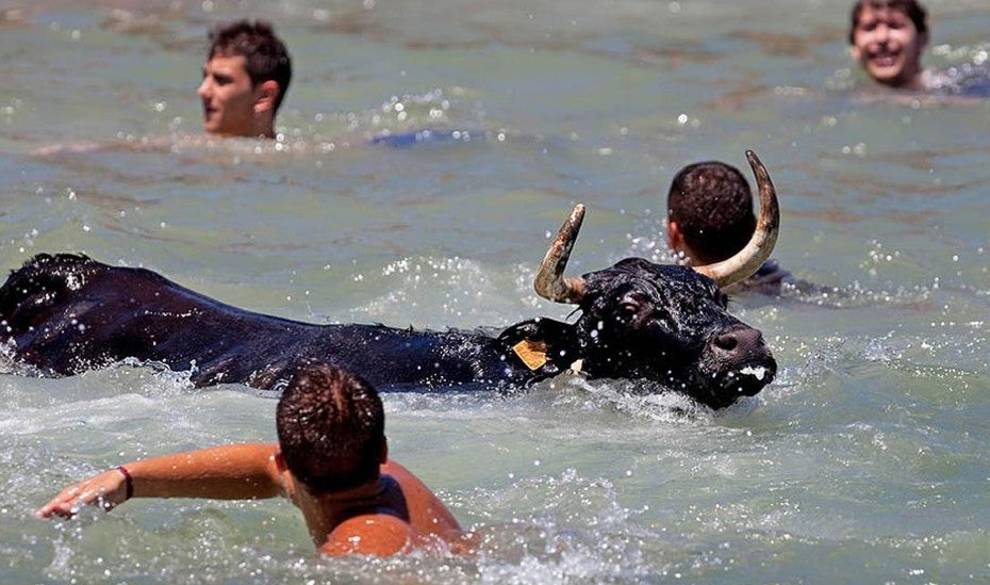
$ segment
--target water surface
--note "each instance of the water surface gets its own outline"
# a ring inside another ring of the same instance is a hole
[[[871,87],[846,60],[846,1],[591,1],[275,2],[46,2],[0,4],[0,267],[11,270],[38,252],[79,251],[110,263],[151,267],[182,284],[239,306],[312,322],[371,322],[432,328],[506,325],[538,314],[564,319],[569,309],[536,298],[530,282],[549,235],[579,200],[590,208],[572,263],[574,272],[596,270],[630,254],[665,261],[661,220],[669,179],[685,163],[714,158],[744,167],[744,149],[756,149],[768,166],[781,194],[783,229],[775,256],[801,278],[839,288],[840,294],[738,299],[732,310],[765,333],[782,368],[777,381],[758,396],[717,414],[672,395],[644,396],[642,384],[557,380],[514,395],[401,393],[385,396],[391,452],[439,492],[462,522],[485,537],[477,558],[318,559],[297,512],[285,501],[226,503],[187,500],[131,502],[107,516],[91,510],[75,522],[39,522],[29,515],[63,484],[125,460],[230,441],[274,440],[274,399],[241,386],[194,391],[183,374],[123,366],[60,380],[0,375],[0,583],[733,583],[990,583],[990,369],[987,362],[990,103],[895,99]],[[198,136],[199,107],[195,94],[209,24],[247,15],[272,19],[293,53],[296,75],[279,121],[279,142],[210,141]],[[933,46],[926,63],[943,67],[986,61],[990,8],[980,1],[931,1]],[[405,148],[366,145],[370,137],[428,127],[460,136]]]

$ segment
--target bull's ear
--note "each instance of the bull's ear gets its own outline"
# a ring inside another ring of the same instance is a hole
[[[581,356],[577,355],[578,344],[574,325],[544,318],[520,322],[506,329],[499,335],[498,340],[503,345],[506,359],[518,364],[522,364],[541,378],[555,375],[566,369]]]

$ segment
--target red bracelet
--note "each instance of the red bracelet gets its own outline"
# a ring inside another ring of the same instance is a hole
[[[126,500],[132,499],[133,495],[133,480],[130,472],[122,465],[115,468],[124,475],[126,483]]]

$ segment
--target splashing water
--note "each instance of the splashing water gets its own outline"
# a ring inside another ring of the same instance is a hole
[[[539,315],[568,322],[571,309],[535,296],[531,279],[553,232],[576,201],[588,204],[588,218],[567,270],[577,276],[631,255],[672,263],[664,231],[665,197],[675,172],[693,161],[719,159],[744,169],[743,149],[754,148],[766,162],[781,195],[782,230],[774,258],[813,288],[785,288],[782,298],[735,296],[730,311],[762,332],[781,367],[772,386],[717,413],[652,383],[562,377],[509,393],[408,391],[384,394],[391,454],[421,476],[482,539],[474,557],[425,554],[378,560],[317,558],[298,513],[287,501],[136,500],[108,514],[89,509],[73,522],[42,523],[29,514],[68,482],[134,458],[222,443],[274,440],[274,395],[232,386],[193,390],[187,373],[127,361],[76,377],[45,379],[0,349],[0,583],[668,583],[976,583],[988,581],[990,354],[985,323],[990,304],[985,182],[990,119],[982,102],[929,101],[875,89],[846,57],[847,1],[823,0],[810,13],[776,0],[659,3],[567,1],[526,4],[429,2],[132,2],[123,13],[117,3],[40,1],[0,12],[0,45],[6,83],[0,93],[0,257],[9,271],[37,252],[82,251],[104,262],[151,268],[186,286],[242,308],[313,322],[380,322],[401,327],[500,327]],[[220,140],[199,135],[200,105],[195,93],[208,24],[247,16],[272,20],[289,45],[299,72],[278,117],[276,141]],[[946,0],[931,7],[934,25],[926,65],[943,70],[985,66],[986,12],[972,2]],[[374,135],[415,136],[425,130],[451,139],[393,147],[368,145]],[[761,368],[743,368],[738,375],[766,376]]]

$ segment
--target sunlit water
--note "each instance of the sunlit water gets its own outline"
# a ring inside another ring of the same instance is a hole
[[[687,162],[717,158],[743,167],[746,147],[761,154],[781,191],[783,230],[775,256],[802,279],[838,287],[839,293],[739,299],[733,311],[764,331],[782,368],[776,382],[758,396],[717,414],[672,395],[643,395],[638,384],[557,380],[514,395],[401,393],[385,396],[392,453],[434,487],[461,520],[484,537],[477,557],[319,560],[299,516],[287,502],[221,503],[189,500],[132,502],[108,515],[91,510],[74,522],[41,522],[29,514],[67,482],[132,458],[226,442],[274,440],[273,398],[238,386],[194,391],[182,375],[124,366],[63,380],[0,375],[0,583],[25,583],[856,583],[990,583],[990,371],[988,367],[990,103],[895,99],[870,87],[846,59],[847,1],[517,2],[307,2],[64,2],[0,4],[0,267],[11,270],[39,251],[82,251],[109,263],[148,266],[187,286],[239,306],[314,322],[377,322],[435,328],[503,325],[539,314],[563,318],[569,309],[536,299],[530,282],[549,235],[577,200],[589,204],[589,216],[571,262],[575,272],[597,269],[629,254],[667,261],[660,232],[665,193],[674,172]],[[211,142],[198,137],[199,107],[195,95],[208,24],[243,15],[271,18],[290,46],[297,73],[279,121],[279,143]],[[931,1],[933,36],[927,64],[946,67],[986,62],[990,9],[984,1]],[[405,148],[366,144],[371,136],[435,128],[439,139]]]

